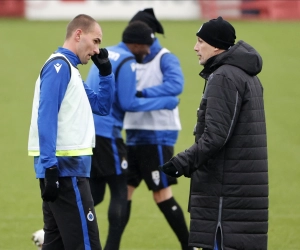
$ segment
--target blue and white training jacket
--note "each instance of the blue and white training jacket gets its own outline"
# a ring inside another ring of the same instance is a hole
[[[33,104],[28,145],[29,155],[34,156],[34,165],[37,178],[44,178],[45,169],[55,165],[58,166],[60,177],[71,176],[86,177],[90,176],[92,149],[95,145],[95,131],[92,112],[102,115],[107,115],[111,108],[113,100],[114,84],[114,74],[103,77],[99,75],[98,87],[95,92],[84,83],[78,70],[76,65],[81,64],[80,60],[74,53],[67,49],[60,47],[51,55],[44,65],[36,82]]]
[[[184,85],[184,79],[178,58],[160,45],[159,40],[156,38],[150,49],[151,53],[146,56],[138,71],[141,70],[140,77],[140,81],[145,88],[138,90],[141,90],[145,99],[156,97],[171,96],[176,96],[182,93]],[[175,110],[166,112],[165,111],[153,112],[143,112],[144,114],[135,114],[125,113],[124,129],[126,130],[126,144],[130,146],[135,145],[157,144],[162,145],[174,146],[178,137],[178,132],[181,128],[178,111],[176,108]],[[140,88],[141,84],[137,87]]]
[[[125,43],[121,42],[117,45],[108,47],[109,57],[115,77],[115,89],[114,100],[110,114],[106,116],[94,115],[96,135],[108,138],[121,138],[121,131],[123,127],[123,120],[126,111],[136,112],[134,111],[146,111],[162,109],[174,109],[178,103],[178,98],[173,96],[166,96],[162,98],[155,97],[145,98],[138,98],[135,96],[136,92],[136,61],[133,55],[128,48]],[[86,84],[93,89],[97,88],[97,85],[99,81],[99,77],[98,70],[95,65],[92,65],[87,78]]]

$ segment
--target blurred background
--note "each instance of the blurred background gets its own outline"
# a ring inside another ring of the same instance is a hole
[[[270,196],[268,249],[299,250],[300,214],[300,131],[300,116],[297,110],[300,105],[300,72],[299,67],[300,45],[300,0],[206,0],[140,1],[128,0],[118,1],[84,0],[0,0],[0,53],[2,61],[0,69],[1,82],[0,87],[0,155],[1,159],[0,182],[0,250],[32,250],[37,249],[30,240],[32,233],[43,227],[41,203],[38,181],[35,177],[32,158],[27,155],[27,144],[33,94],[36,79],[42,66],[51,53],[63,44],[67,24],[75,16],[82,13],[90,15],[99,21],[103,31],[103,47],[114,45],[120,42],[122,32],[131,17],[139,10],[152,7],[157,17],[164,26],[165,36],[158,35],[159,41],[180,59],[185,79],[185,86],[180,98],[179,106],[182,128],[175,148],[177,153],[191,146],[194,139],[192,133],[196,118],[196,111],[200,102],[205,81],[198,75],[202,68],[193,49],[196,41],[196,33],[203,23],[220,15],[235,27],[237,37],[236,41],[243,40],[253,46],[263,57],[263,71],[258,75],[264,87],[268,139]],[[121,250],[163,250],[180,249],[179,243],[152,199],[152,195],[143,183],[137,190],[133,198],[131,217],[122,239]],[[184,210],[189,223],[189,214],[187,208],[189,189],[189,179],[181,177],[178,185],[173,186],[174,195]],[[104,202],[96,207],[101,241],[105,241],[107,233],[107,207],[109,199],[109,191],[107,191]],[[79,66],[83,80],[87,76],[91,63]]]
[[[281,0],[179,0],[175,1],[165,0],[158,1],[154,0],[149,1],[137,0],[109,0],[52,0],[48,1],[40,0],[0,0],[0,17],[23,17],[29,20],[50,20],[65,19],[69,20],[82,11],[100,20],[128,20],[135,13],[136,9],[140,9],[152,6],[155,10],[157,15],[164,19],[190,19],[205,18],[210,19],[220,15],[224,18],[246,18],[275,20],[300,19],[300,5],[298,0],[289,1]]]

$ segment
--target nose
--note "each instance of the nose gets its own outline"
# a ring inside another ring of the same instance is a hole
[[[100,52],[98,45],[96,48],[95,46],[94,52],[95,54],[99,54]]]
[[[197,42],[194,47],[194,51],[198,51],[197,44]]]

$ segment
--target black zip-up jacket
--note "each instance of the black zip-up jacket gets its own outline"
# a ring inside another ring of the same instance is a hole
[[[209,59],[200,75],[207,80],[204,93],[197,114],[197,123],[195,129],[195,143],[188,149],[172,158],[171,161],[178,171],[191,179],[191,185],[189,207],[191,219],[189,245],[192,246],[213,249],[217,231],[221,236],[221,250],[267,250],[268,214],[268,172],[266,128],[263,95],[263,88],[257,76],[262,68],[262,59],[256,50],[243,41],[240,41],[229,50]]]

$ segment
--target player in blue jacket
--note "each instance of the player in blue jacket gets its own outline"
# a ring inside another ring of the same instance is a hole
[[[124,128],[126,131],[126,143],[128,151],[128,219],[129,221],[131,202],[133,193],[143,179],[146,183],[148,189],[152,191],[154,200],[168,222],[178,239],[183,250],[194,248],[188,246],[188,241],[189,233],[182,209],[173,196],[171,186],[177,183],[176,179],[167,175],[159,170],[158,166],[170,160],[174,153],[174,146],[177,140],[179,131],[181,127],[179,116],[178,108],[171,110],[165,110],[142,112],[135,113],[131,112],[126,113],[124,121]],[[156,38],[150,49],[151,53],[145,57],[142,63],[137,66],[137,74],[138,78],[137,87],[137,95],[140,99],[157,98],[163,99],[166,96],[177,96],[183,91],[184,83],[184,79],[178,58],[168,50],[160,45],[158,38]],[[161,23],[156,19],[153,8],[149,8],[138,12],[133,17],[130,22],[133,22],[138,20],[147,23],[152,29],[154,33],[165,34]]]
[[[121,236],[126,223],[127,213],[127,182],[126,178],[127,166],[127,158],[126,147],[123,141],[121,133],[123,126],[123,119],[126,111],[136,112],[137,111],[145,111],[165,109],[172,110],[177,106],[179,101],[177,97],[173,96],[142,98],[136,97],[136,68],[137,62],[142,62],[145,56],[150,53],[150,46],[153,42],[154,35],[151,29],[145,23],[137,21],[127,26],[123,32],[122,38],[122,42],[114,46],[107,48],[115,77],[115,91],[114,100],[111,112],[108,116],[104,116],[94,115],[95,126],[96,130],[96,146],[93,151],[91,176],[90,181],[91,190],[95,206],[103,200],[106,184],[108,184],[111,196],[108,214],[109,224],[109,230],[107,239],[104,250],[118,250],[120,246]],[[86,82],[92,89],[96,88],[100,78],[95,65],[93,65],[90,70]]]
[[[50,56],[42,68],[36,82],[33,103],[28,145],[29,155],[34,156],[34,165],[36,176],[40,181],[40,187],[43,200],[44,235],[43,250],[59,250],[90,249],[101,250],[98,227],[93,204],[88,178],[90,174],[92,149],[95,145],[95,131],[92,112],[102,115],[107,115],[110,111],[112,105],[114,88],[114,77],[106,48],[98,50],[102,39],[102,30],[98,23],[90,16],[82,14],[77,16],[68,24],[66,38],[63,45]],[[87,64],[91,58],[96,64],[99,78],[97,90],[93,91],[82,81],[77,64]]]

